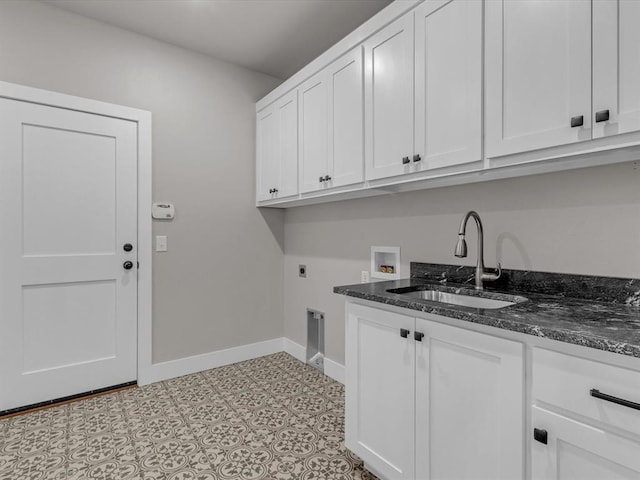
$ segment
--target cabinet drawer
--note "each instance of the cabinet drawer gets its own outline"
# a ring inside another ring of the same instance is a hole
[[[627,406],[614,403],[614,398],[606,399],[594,397],[591,391],[596,390],[603,394],[634,403],[636,407],[640,404],[640,372],[542,349],[535,348],[533,352],[533,381],[532,396],[534,404],[560,408],[564,411],[585,417],[640,435],[640,411],[631,405]]]

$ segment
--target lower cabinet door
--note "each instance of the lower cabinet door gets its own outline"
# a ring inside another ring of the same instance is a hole
[[[640,478],[640,443],[615,435],[604,430],[581,423],[538,407],[533,407],[532,424],[537,433],[538,440],[533,439],[531,444],[532,472],[532,479],[557,480],[636,480]]]
[[[387,480],[414,478],[414,385],[415,363],[414,318],[349,303],[347,307],[346,346],[346,370],[345,443],[347,447],[362,458],[369,469]]]
[[[425,334],[421,341],[416,341],[416,478],[422,480],[448,479],[455,480],[514,480],[524,478],[523,456],[523,347],[521,343],[421,319],[416,319],[416,332]]]

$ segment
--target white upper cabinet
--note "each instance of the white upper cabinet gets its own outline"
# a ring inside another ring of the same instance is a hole
[[[383,178],[410,172],[413,154],[414,106],[413,84],[414,76],[414,12],[412,11],[384,28],[364,42],[365,68],[365,141],[366,175],[367,180]]]
[[[328,173],[327,161],[328,147],[328,117],[327,84],[325,72],[321,72],[299,87],[300,103],[299,111],[300,125],[299,135],[300,141],[300,153],[299,157],[300,171],[300,192],[303,193],[320,189],[325,181],[325,177]]]
[[[452,166],[482,160],[482,2],[463,0],[427,0],[415,10],[415,144],[414,155],[420,155],[420,161],[412,157],[413,168],[417,171]]]
[[[300,105],[299,109],[300,123],[299,137],[300,141],[300,193],[304,193],[362,182],[364,174],[364,153],[363,149],[364,125],[363,94],[364,96],[362,49],[358,47],[345,55],[303,84],[299,88]]]
[[[298,194],[298,113],[297,90],[294,90],[257,114],[257,201],[286,197]]]
[[[591,139],[591,1],[523,0],[486,0],[486,155],[492,157],[566,144]]]
[[[594,0],[593,7],[593,137],[597,138],[640,130],[640,3],[636,0]]]
[[[330,185],[335,187],[363,182],[364,176],[364,95],[363,54],[361,46],[353,50],[329,66],[327,70],[329,103],[329,148],[328,157],[329,165]]]

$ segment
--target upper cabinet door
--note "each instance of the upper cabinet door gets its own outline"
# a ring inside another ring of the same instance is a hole
[[[412,163],[421,170],[433,169],[482,160],[482,2],[463,0],[428,0],[416,9],[415,18],[416,54],[415,93],[415,154],[421,155],[421,160]]]
[[[299,163],[300,167],[300,192],[304,193],[321,189],[326,183],[325,177],[328,173],[327,161],[328,145],[328,110],[326,73],[323,71],[299,87],[300,103],[299,109],[300,127],[299,133],[300,145]]]
[[[273,105],[257,113],[257,143],[256,147],[257,163],[257,200],[260,201],[274,198],[272,191],[279,181],[280,169],[277,150],[278,150],[278,117],[275,112],[275,107]]]
[[[594,0],[593,7],[593,136],[595,138],[640,130],[640,3],[636,0]]]
[[[381,30],[364,42],[365,66],[365,136],[366,179],[371,180],[410,172],[410,163],[403,164],[403,158],[408,159],[413,156],[413,122],[414,110],[413,97],[414,47],[414,13],[410,12]]]
[[[328,90],[329,100],[328,104],[329,112],[329,152],[328,156],[330,180],[328,186],[342,186],[362,182],[364,175],[364,103],[363,51],[361,47],[357,47],[327,68]]]
[[[279,198],[298,194],[298,104],[297,91],[294,91],[289,94],[284,96],[277,104],[277,112],[279,116],[279,143],[280,179],[276,194]]]
[[[275,199],[298,194],[298,114],[297,89],[281,98],[257,114],[257,200],[261,201]]]
[[[492,157],[533,150],[591,139],[591,1],[523,0],[488,0],[486,6],[486,155]]]

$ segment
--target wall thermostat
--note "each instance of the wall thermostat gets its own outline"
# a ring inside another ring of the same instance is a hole
[[[162,219],[166,220],[174,218],[175,212],[174,205],[170,203],[164,202],[160,202],[156,203],[153,203],[152,210],[152,217],[155,219]]]

